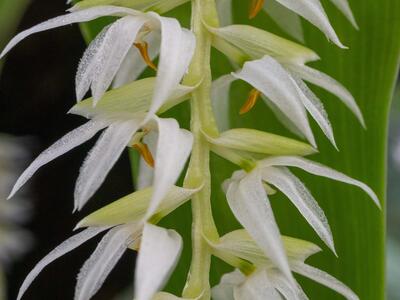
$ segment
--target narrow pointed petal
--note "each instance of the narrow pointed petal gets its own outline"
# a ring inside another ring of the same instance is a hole
[[[136,17],[129,16],[122,18],[112,24],[107,32],[103,42],[103,47],[98,55],[98,59],[92,84],[92,91],[94,102],[94,106],[98,100],[99,101],[111,84],[116,74],[128,52],[134,42],[139,31],[147,20],[143,17]]]
[[[233,23],[232,8],[232,0],[220,0],[216,2],[217,8],[220,24],[220,26],[225,26],[229,25]]]
[[[293,11],[301,16],[307,20],[322,31],[327,37],[330,40],[338,46],[342,48],[346,48],[340,41],[333,28],[319,0],[295,0],[297,1],[289,0],[274,0],[282,5]]]
[[[341,182],[356,186],[360,188],[369,195],[374,202],[379,208],[381,207],[380,202],[378,198],[371,188],[365,184],[342,173],[321,164],[300,157],[292,156],[281,156],[279,157],[274,157],[265,159],[261,162],[260,166],[278,166],[297,167],[302,169],[307,172],[315,175],[324,177],[332,179]]]
[[[176,264],[180,255],[182,247],[182,238],[175,231],[166,229],[150,224],[145,224],[141,244],[137,260],[135,282],[135,295],[134,299],[139,300],[150,300],[156,292],[163,288],[164,285],[168,279]]]
[[[33,175],[39,168],[53,160],[90,139],[99,131],[104,128],[108,125],[106,122],[94,120],[92,120],[68,133],[47,149],[40,154],[23,173],[18,179],[13,188],[8,198],[11,198]]]
[[[110,230],[102,239],[93,253],[87,261],[85,262],[78,275],[74,299],[77,300],[82,300],[91,299],[101,287],[109,274],[122,256],[133,239],[135,234],[133,226],[126,226],[122,227],[117,227]]]
[[[264,9],[267,15],[269,15],[273,20],[281,29],[300,42],[304,43],[304,33],[300,18],[297,14],[283,6],[277,2],[272,0],[273,1],[265,1],[264,5]]]
[[[348,0],[330,0],[346,17],[351,23],[352,24],[354,28],[358,30],[359,28],[356,21],[348,2]]]
[[[264,180],[273,185],[285,194],[289,199],[297,208],[303,216],[316,232],[319,236],[335,254],[336,254],[331,230],[326,217],[323,211],[318,204],[309,191],[299,179],[293,175],[290,171],[285,168],[278,168],[270,167],[262,170],[262,176]]]
[[[53,261],[71,251],[103,231],[110,227],[98,227],[96,228],[89,228],[71,237],[62,243],[53,250],[40,261],[27,276],[20,288],[18,295],[17,300],[20,300],[23,295],[27,289],[33,281],[44,268]]]
[[[271,282],[274,287],[283,295],[284,299],[291,300],[308,300],[307,296],[302,289],[300,285],[297,284],[296,288],[295,288],[291,285],[290,284],[285,277],[284,277],[278,272],[274,270],[268,270],[268,275]]]
[[[193,33],[185,29],[182,29],[178,21],[171,18],[161,17],[154,13],[148,13],[159,21],[161,29],[161,38],[160,55],[155,89],[152,102],[149,113],[150,116],[157,112],[157,111],[171,95],[173,90],[175,89],[188,69],[191,60],[194,53],[195,45],[195,39]]]
[[[266,300],[264,299],[273,300],[284,300],[275,289],[272,284],[265,270],[262,270],[250,275],[243,284],[234,288],[234,300],[246,300],[250,299],[255,300]]]
[[[229,95],[230,89],[232,82],[236,80],[236,78],[229,74],[220,77],[214,81],[213,80],[211,91],[211,97],[213,109],[216,117],[216,120],[219,130],[224,131],[230,128],[229,111],[229,99],[230,101]]]
[[[241,284],[246,280],[246,276],[242,274],[239,270],[235,270],[229,273],[224,274],[221,278],[220,282],[215,286],[211,289],[212,295],[212,299],[215,300],[235,300],[234,297],[233,293],[234,291],[234,287]]]
[[[313,93],[301,79],[294,75],[293,78],[300,90],[301,98],[300,98],[303,104],[329,140],[336,149],[338,150],[335,140],[332,127],[327,113],[324,108],[324,106],[320,99]]]
[[[154,173],[154,184],[153,182],[154,192],[146,216],[146,218],[150,217],[157,209],[160,203],[168,191],[175,183],[183,169],[192,149],[193,141],[193,137],[190,132],[179,128],[179,125],[175,119],[166,119],[156,118],[159,135],[157,144],[156,159]]]
[[[312,146],[316,147],[315,140],[309,124],[306,112],[300,100],[300,94],[289,73],[275,60],[271,57],[266,56],[261,59],[248,62],[244,64],[243,69],[238,72],[231,74],[234,76],[247,82],[260,91],[272,101],[287,117],[291,119],[293,124],[305,135]]]
[[[147,67],[147,65],[140,54],[139,50],[135,47],[131,47],[127,54],[116,75],[115,76],[113,84],[113,88],[118,88],[135,80],[140,76]],[[153,31],[146,36],[145,40],[148,45],[148,50],[150,59],[153,60],[159,55],[160,33]]]
[[[341,84],[331,77],[317,70],[304,65],[296,65],[292,64],[286,66],[289,70],[304,80],[316,85],[326,90],[335,95],[352,111],[364,128],[366,127],[364,119],[361,111],[354,98],[348,90]]]
[[[106,26],[97,36],[90,44],[85,51],[81,60],[78,67],[77,73],[75,79],[75,87],[77,102],[81,101],[89,90],[96,73],[96,69],[99,65],[99,60],[100,54],[105,45],[104,42],[107,33],[110,26]]]
[[[260,175],[256,169],[238,182],[231,183],[227,192],[227,198],[230,208],[237,219],[248,232],[263,251],[266,256],[270,258],[273,263],[294,284],[294,280],[291,273],[286,255],[281,239],[278,227],[270,204],[266,193],[263,187]]]
[[[351,289],[341,282],[332,276],[327,273],[323,271],[303,263],[297,263],[292,265],[293,271],[304,276],[313,280],[333,290],[342,295],[349,300],[359,300],[359,298]]]
[[[75,187],[74,197],[75,201],[75,209],[80,210],[93,195],[105,179],[107,175],[126,147],[134,134],[140,126],[140,120],[132,120],[129,121],[114,123],[104,132],[88,155],[83,164]]]
[[[121,7],[111,6],[99,6],[91,8],[74,12],[48,20],[35,26],[20,33],[13,38],[5,48],[1,54],[0,59],[5,55],[17,44],[24,39],[32,34],[48,30],[55,28],[77,23],[90,21],[103,16],[110,16],[133,15],[140,14],[136,11],[131,9]]]

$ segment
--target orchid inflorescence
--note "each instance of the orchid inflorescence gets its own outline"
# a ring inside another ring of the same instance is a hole
[[[301,180],[291,172],[290,168],[299,168],[309,173],[356,186],[364,190],[379,207],[379,199],[368,186],[339,172],[303,157],[316,153],[317,146],[308,118],[309,113],[333,145],[337,148],[331,124],[321,101],[304,82],[309,82],[334,94],[352,111],[365,128],[365,123],[360,109],[348,90],[330,76],[306,65],[320,58],[315,52],[299,44],[258,28],[246,25],[232,25],[231,0],[191,0],[192,18],[190,30],[182,28],[178,20],[160,15],[190,0],[82,0],[73,6],[67,14],[47,21],[18,34],[3,51],[2,56],[23,39],[34,33],[70,24],[89,21],[105,16],[117,17],[113,23],[105,27],[89,45],[79,65],[76,80],[77,103],[69,112],[88,118],[88,122],[67,134],[37,157],[16,182],[10,196],[14,195],[38,169],[52,160],[94,137],[99,131],[103,132],[82,165],[74,193],[75,210],[81,210],[101,185],[112,167],[127,146],[136,149],[141,155],[136,191],[87,216],[76,227],[86,229],[66,240],[37,264],[23,283],[18,296],[19,300],[33,280],[46,265],[102,232],[107,232],[78,275],[74,299],[89,299],[97,292],[126,249],[138,250],[135,274],[134,300],[163,299],[308,299],[293,275],[293,271],[332,289],[349,299],[359,299],[351,289],[327,273],[305,263],[308,257],[320,251],[319,247],[309,242],[281,235],[268,198],[279,190],[291,201],[326,245],[336,254],[331,229],[323,211]],[[300,18],[302,17],[317,27],[337,46],[345,48],[334,31],[319,0],[250,0],[249,18],[255,17],[263,8],[288,33],[298,40],[304,41]],[[227,116],[230,85],[236,80],[245,81],[253,87],[239,114],[249,113],[260,97],[271,108],[283,125],[308,143],[249,128],[230,128]],[[156,225],[161,219],[190,199],[192,206],[192,258],[190,270],[181,298],[161,291],[178,261],[182,247],[182,239],[177,232]],[[220,236],[211,209],[211,194],[210,151],[235,164],[241,168],[222,184],[230,209],[243,228]],[[210,59],[212,46],[220,51],[231,61],[236,71],[212,81]],[[180,128],[177,120],[158,116],[185,101],[191,101],[191,131]],[[211,256],[216,256],[235,268],[234,272],[224,275],[218,285],[211,289],[209,281]],[[356,28],[357,24],[346,0],[331,0]],[[138,79],[147,66],[157,71],[156,76]],[[183,170],[186,174],[182,188],[175,185]],[[83,100],[90,89],[92,97]],[[152,62],[158,55],[158,65]]]

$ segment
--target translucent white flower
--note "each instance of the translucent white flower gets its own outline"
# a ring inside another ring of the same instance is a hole
[[[90,257],[84,264],[78,276],[74,299],[80,300],[92,298],[100,288],[109,274],[125,251],[129,248],[139,251],[136,269],[135,300],[150,300],[164,285],[175,265],[179,257],[182,245],[181,237],[175,231],[156,226],[146,222],[146,216],[153,192],[153,187],[131,194],[93,213],[80,222],[77,227],[89,227],[83,231],[71,237],[62,243],[41,260],[27,276],[20,289],[18,299],[22,297],[32,282],[45,267],[58,258],[66,254],[100,233],[108,230]],[[186,189],[173,186],[168,192],[153,216],[154,218],[159,219],[190,199],[199,189]]]
[[[289,266],[281,240],[280,235],[268,197],[264,183],[270,184],[285,194],[328,247],[335,253],[333,238],[328,222],[323,211],[305,186],[287,167],[296,167],[315,175],[325,177],[359,187],[369,195],[378,207],[381,207],[376,195],[368,186],[361,182],[332,169],[301,157],[293,156],[277,156],[267,158],[258,162],[256,168],[249,173],[242,171],[235,172],[231,178],[224,182],[224,187],[229,205],[236,218],[249,233],[266,255],[288,279],[292,279]]]
[[[49,20],[22,32],[12,39],[3,51],[0,58],[4,56],[12,48],[23,39],[32,34],[54,28],[76,23],[89,21],[104,16],[116,16],[121,18],[105,28],[88,47],[81,61],[76,78],[76,95],[79,102],[91,87],[95,105],[109,87],[120,69],[123,62],[135,44],[145,50],[144,38],[149,33],[160,32],[161,36],[160,47],[160,54],[155,89],[150,110],[150,115],[156,112],[171,95],[172,91],[177,87],[188,67],[194,52],[195,44],[194,35],[189,31],[181,27],[178,21],[174,19],[160,16],[153,12],[144,13],[132,9],[115,6],[97,6],[80,10],[76,8],[66,15]]]
[[[361,112],[353,97],[343,86],[330,77],[295,60],[283,62],[284,58],[276,59],[271,56],[264,56],[263,58],[246,62],[239,71],[232,73],[233,78],[244,80],[254,87],[256,91],[262,95],[265,102],[270,107],[285,126],[293,132],[305,138],[316,148],[316,143],[307,116],[307,112],[312,116],[332,144],[337,148],[332,127],[327,114],[321,101],[307,86],[303,80],[309,81],[335,94],[344,104],[348,106],[357,117],[363,126],[365,125]],[[248,100],[245,104],[246,111],[250,110],[254,105],[258,95],[254,96],[250,95]],[[225,83],[224,89],[220,88],[218,92],[220,94],[230,92],[228,87],[234,80],[225,79]]]
[[[154,169],[155,173],[153,183],[155,187],[152,202],[149,207],[148,216],[152,214],[167,191],[175,182],[179,176],[191,151],[193,140],[192,135],[189,131],[181,129],[175,119],[162,119],[153,115],[152,119],[148,120],[148,109],[150,109],[151,89],[155,81],[151,79],[146,79],[121,88],[108,92],[101,103],[95,108],[91,105],[93,99],[86,100],[75,106],[70,112],[92,118],[88,122],[67,134],[38,156],[18,179],[9,197],[13,196],[32,175],[41,167],[49,162],[92,138],[98,132],[105,128],[102,134],[82,165],[75,189],[75,209],[80,210],[103,182],[111,169],[125,148],[139,142],[141,137],[148,131],[158,131],[157,152]],[[133,138],[136,132],[142,128],[145,132],[140,133],[136,142]],[[187,94],[187,90],[183,88],[186,92],[174,91],[176,96],[181,96]],[[132,97],[129,93],[133,87],[136,96]],[[153,83],[148,85],[149,80]]]
[[[272,18],[280,28],[298,40],[304,42],[304,35],[300,17],[301,16],[322,31],[326,36],[330,40],[340,47],[345,48],[337,36],[321,3],[319,0],[272,0],[268,1],[260,0],[253,0],[254,5],[251,7],[250,14],[250,18],[254,17],[263,8],[268,16]],[[357,23],[347,0],[331,0],[332,3],[340,10],[356,29],[358,29]],[[223,17],[223,25],[230,25],[231,23],[232,0],[224,0],[219,2],[219,12]]]
[[[212,295],[215,300],[275,299],[309,299],[298,284],[292,285],[282,273],[275,268],[274,264],[264,253],[245,230],[237,230],[224,235],[218,244],[210,244],[214,249],[214,253],[220,258],[224,260],[230,255],[251,262],[255,269],[247,276],[237,270],[222,276],[220,283],[212,288]],[[309,242],[289,237],[282,236],[282,238],[289,265],[292,271],[319,283],[343,295],[346,299],[353,300],[359,299],[355,293],[344,284],[332,276],[325,272],[305,263],[310,256],[321,251],[319,247]]]

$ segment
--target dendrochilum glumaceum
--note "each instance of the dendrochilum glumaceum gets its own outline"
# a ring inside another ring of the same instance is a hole
[[[365,191],[379,207],[379,199],[368,186],[337,171],[304,158],[317,152],[317,144],[309,123],[308,114],[314,119],[333,146],[337,148],[332,127],[322,103],[305,82],[312,83],[334,94],[355,114],[362,126],[366,127],[362,114],[350,92],[332,77],[306,65],[320,58],[317,54],[304,46],[251,26],[232,24],[230,0],[82,0],[72,7],[66,15],[49,20],[17,35],[3,51],[2,56],[24,38],[34,33],[74,23],[84,22],[105,16],[115,16],[115,22],[104,28],[88,47],[79,65],[76,80],[77,103],[69,112],[90,119],[87,123],[70,132],[41,154],[19,178],[12,191],[10,197],[42,166],[102,132],[97,142],[82,165],[75,189],[75,210],[81,210],[106,178],[107,174],[126,147],[135,148],[141,155],[137,186],[137,191],[110,204],[84,218],[76,227],[85,229],[62,243],[36,265],[20,288],[19,300],[38,274],[46,265],[100,233],[106,232],[96,249],[82,267],[77,280],[75,299],[90,299],[100,288],[109,273],[127,248],[138,251],[133,295],[135,300],[164,299],[308,299],[292,273],[298,273],[332,289],[349,299],[358,299],[351,289],[330,275],[306,263],[306,258],[321,250],[317,246],[308,242],[281,235],[269,201],[270,195],[280,192],[286,195],[326,245],[336,254],[331,229],[323,211],[301,180],[290,171],[297,167],[309,173],[353,185]],[[322,30],[328,39],[341,48],[345,48],[336,34],[319,0],[249,0],[249,18],[254,17],[264,9],[286,31],[299,40],[303,40],[300,16]],[[281,122],[304,142],[250,128],[231,128],[228,121],[229,89],[234,80],[243,80],[253,87],[238,114],[249,113],[259,97],[274,111]],[[187,201],[191,201],[193,218],[191,266],[182,295],[176,296],[161,291],[180,256],[183,241],[177,232],[158,226],[159,221]],[[229,207],[243,228],[220,236],[211,209],[211,176],[209,163],[210,151],[237,165],[239,169],[223,185]],[[226,55],[234,67],[233,72],[212,81],[210,59],[212,46]],[[190,101],[191,130],[180,129],[177,120],[161,118],[160,114],[185,101]],[[211,259],[213,255],[235,268],[234,272],[224,275],[218,285],[211,289],[209,281]],[[192,4],[191,29],[182,28],[179,21],[161,15],[188,1]],[[331,0],[356,28],[356,22],[346,0]],[[146,67],[154,69],[157,76],[138,79]],[[183,171],[186,175],[182,186],[176,186],[176,181]],[[93,97],[83,100],[90,89]],[[157,65],[152,61],[159,56]]]

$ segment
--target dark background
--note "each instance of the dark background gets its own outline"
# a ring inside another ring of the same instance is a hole
[[[84,118],[65,114],[75,102],[74,89],[74,76],[80,58],[85,48],[85,44],[80,34],[79,27],[74,25],[37,34],[25,40],[10,52],[7,58],[0,81],[0,132],[21,136],[33,136],[35,141],[29,148],[33,158],[64,134],[83,123]],[[34,234],[35,242],[33,249],[8,271],[9,299],[15,299],[20,285],[27,274],[40,259],[65,239],[72,235],[72,229],[83,216],[106,203],[128,193],[132,190],[128,159],[126,154],[119,161],[100,190],[83,211],[72,215],[73,203],[73,187],[78,174],[80,165],[95,139],[79,147],[42,168],[30,182],[30,196],[34,206],[34,214],[32,220],[25,225]],[[25,295],[24,299],[72,299],[77,273],[94,248],[97,238],[56,261],[42,272]],[[18,31],[25,29],[49,18],[63,14],[67,7],[64,0],[40,0],[32,2],[21,22]],[[124,256],[99,293],[94,299],[109,299],[133,280],[133,253]]]

